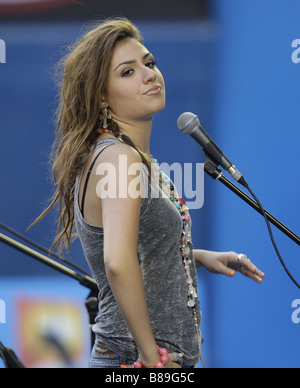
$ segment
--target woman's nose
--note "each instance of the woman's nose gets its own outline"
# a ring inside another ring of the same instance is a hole
[[[148,67],[145,67],[144,74],[144,81],[145,83],[152,82],[156,80],[157,76],[154,70]]]

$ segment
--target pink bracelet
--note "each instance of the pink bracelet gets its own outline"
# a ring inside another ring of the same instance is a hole
[[[168,355],[167,357],[168,351],[164,348],[159,348],[158,344],[157,346],[159,355],[161,356],[160,358],[160,362],[156,363],[154,368],[164,368],[164,365],[168,362],[169,358]],[[143,368],[143,364],[139,361],[136,361],[134,364],[134,368]]]

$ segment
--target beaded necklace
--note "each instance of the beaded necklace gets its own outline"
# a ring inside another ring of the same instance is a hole
[[[187,306],[193,310],[194,317],[196,326],[198,326],[196,314],[194,310],[197,304],[197,293],[193,283],[193,279],[191,275],[191,271],[190,269],[192,262],[190,255],[193,249],[192,239],[191,232],[190,223],[191,219],[189,213],[189,209],[186,204],[183,198],[180,198],[175,188],[174,184],[171,180],[160,168],[158,163],[156,159],[151,156],[151,160],[157,170],[159,182],[161,188],[175,206],[179,212],[181,216],[182,222],[182,232],[180,242],[180,250],[182,258],[183,265],[186,275],[188,285],[188,289]]]

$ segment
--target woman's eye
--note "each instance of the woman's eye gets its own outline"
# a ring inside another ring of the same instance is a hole
[[[129,69],[127,70],[122,73],[122,77],[128,77],[132,75],[133,71],[133,69]]]
[[[123,71],[121,75],[123,77],[129,77],[134,73],[134,69],[128,69],[124,71]],[[152,60],[148,62],[144,65],[152,69],[156,67],[157,63],[155,60]]]
[[[154,60],[151,61],[150,60],[147,64],[146,62],[146,66],[150,68],[154,68],[157,64],[158,63]]]

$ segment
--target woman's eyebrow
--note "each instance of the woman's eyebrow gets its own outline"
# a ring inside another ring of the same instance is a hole
[[[132,64],[138,62],[135,60],[128,60],[130,61],[126,61],[119,64],[113,71],[116,71],[119,67],[123,65]],[[143,56],[142,60],[144,61],[148,56],[153,55],[149,52]]]

